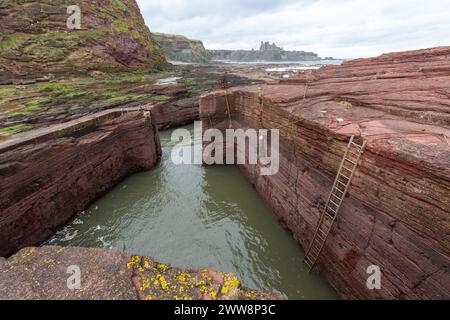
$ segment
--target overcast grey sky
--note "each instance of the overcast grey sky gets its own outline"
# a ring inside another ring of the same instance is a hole
[[[373,56],[387,52],[424,48],[443,45],[450,45],[450,0],[293,0],[137,0],[147,24],[152,31],[187,35],[190,38],[202,40],[208,49],[244,49],[259,48],[260,41],[270,41],[290,50],[296,49],[317,52],[321,57],[330,56],[348,58]]]

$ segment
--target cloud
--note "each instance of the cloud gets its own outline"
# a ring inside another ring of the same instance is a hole
[[[207,48],[216,49],[249,49],[259,47],[260,40],[275,42],[286,49],[313,51],[322,56],[331,56],[347,58],[372,56],[387,52],[424,48],[442,45],[450,45],[450,20],[448,16],[450,9],[450,1],[446,0],[379,0],[375,1],[361,0],[224,0],[166,0],[162,1],[148,0],[137,0],[140,6],[147,23],[152,31],[180,34],[196,39],[203,40]]]

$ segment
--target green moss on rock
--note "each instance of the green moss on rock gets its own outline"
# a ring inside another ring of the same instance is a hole
[[[115,72],[129,70],[160,70],[167,65],[165,56],[146,25],[135,0],[95,1],[82,0],[77,2],[82,11],[81,30],[69,30],[65,24],[69,16],[66,11],[68,6],[73,4],[72,1],[58,0],[51,1],[47,0],[38,2],[23,1],[7,3],[3,0],[0,4],[0,16],[2,16],[2,29],[0,33],[0,84],[6,84],[18,79],[31,79],[43,77],[49,74],[69,76],[74,75],[85,74],[90,71]]]
[[[152,97],[152,100],[156,102],[162,102],[167,101],[171,99],[172,98],[166,95],[157,95]]]
[[[172,60],[179,61],[197,63],[207,63],[209,60],[207,52],[202,42],[197,40],[191,40],[184,36],[159,33],[154,33],[154,37],[163,49],[168,57]]]
[[[31,130],[33,127],[32,125],[28,124],[18,124],[20,125],[15,125],[3,128],[0,128],[0,132],[7,136],[11,136],[19,133]]]

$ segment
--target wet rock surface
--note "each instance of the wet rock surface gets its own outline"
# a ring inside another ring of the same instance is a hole
[[[170,102],[190,95],[183,83],[175,83],[168,85],[155,85],[157,79],[169,77],[173,74],[170,70],[162,73],[149,73],[143,72],[103,74],[95,77],[77,78],[66,80],[60,79],[56,81],[23,86],[0,86],[0,140],[2,136],[6,138],[22,132],[55,124],[67,122],[100,111],[119,107],[130,108],[150,103]]]
[[[280,129],[280,171],[275,176],[260,176],[258,166],[247,165],[239,166],[282,221],[287,225],[303,248],[308,248],[320,216],[330,192],[350,135],[362,136],[368,144],[341,210],[318,262],[320,269],[343,298],[426,299],[449,299],[449,251],[450,147],[449,143],[450,77],[450,47],[432,49],[389,54],[377,58],[349,61],[340,66],[325,67],[317,71],[305,73],[299,78],[268,85],[236,88],[203,96],[200,101],[200,115],[205,125],[223,129],[228,128],[226,94],[231,105],[231,126],[238,128],[259,128]],[[368,290],[366,283],[368,277],[367,268],[372,265],[380,266],[382,273],[382,290]]]
[[[39,300],[198,300],[223,300],[236,299],[247,300],[270,299],[284,299],[280,295],[253,290],[244,287],[236,277],[231,274],[218,272],[210,270],[189,270],[174,268],[169,265],[156,262],[151,257],[133,256],[126,253],[101,249],[46,247],[39,248],[25,248],[15,255],[0,263],[0,299]],[[74,274],[68,273],[68,268],[78,266],[80,273],[80,289],[70,290],[67,284],[77,283],[68,278]]]
[[[130,108],[150,104],[163,104],[168,105],[170,110],[177,111],[188,102],[205,92],[218,89],[225,71],[229,71],[229,85],[234,86],[261,83],[264,72],[260,71],[256,72],[250,70],[246,73],[243,67],[226,66],[173,66],[162,72],[151,73],[143,71],[112,73],[103,73],[80,78],[60,79],[39,83],[23,85],[10,85],[0,86],[0,140],[9,138],[23,132],[69,121],[100,111],[119,107],[124,108]],[[183,107],[181,113],[188,111]],[[171,117],[178,118],[175,113]]]

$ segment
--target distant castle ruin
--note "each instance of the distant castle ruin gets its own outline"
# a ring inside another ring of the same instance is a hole
[[[261,45],[259,51],[268,51],[272,50],[283,51],[283,48],[279,47],[274,43],[271,44],[268,42],[261,41]]]
[[[316,54],[312,52],[298,51],[287,51],[273,43],[261,41],[261,44],[259,50],[254,49],[250,50],[208,50],[208,53],[211,60],[219,60],[242,61],[250,62],[255,61],[270,61],[274,62],[281,61],[318,61],[322,59]]]

